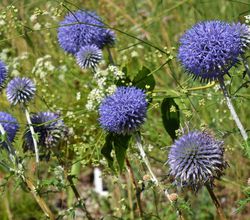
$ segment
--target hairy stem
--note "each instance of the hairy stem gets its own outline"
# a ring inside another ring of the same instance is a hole
[[[228,92],[225,85],[224,80],[223,78],[219,78],[219,80],[220,86],[223,92],[224,96],[226,100],[227,105],[230,111],[231,115],[235,122],[238,128],[239,129],[242,136],[245,141],[248,139],[248,136],[238,116],[232,103]]]
[[[36,139],[36,137],[35,139],[36,135],[33,127],[32,124],[31,120],[30,115],[27,108],[25,108],[25,113],[26,117],[30,130],[33,142],[35,153],[36,159],[36,163],[39,163],[39,153]]]
[[[135,135],[136,141],[136,145],[140,152],[140,157],[141,155],[142,159],[146,166],[151,176],[152,183],[153,181],[155,185],[155,186],[159,187],[161,191],[163,191],[165,195],[169,201],[172,206],[174,206],[174,204],[170,197],[169,193],[168,193],[167,189],[165,189],[163,185],[160,183],[156,177],[153,172],[149,161],[144,150],[141,142],[141,138],[139,133],[136,133]],[[175,207],[177,210],[177,214],[179,217],[179,219],[184,220],[184,217],[182,215],[180,210],[176,207]]]
[[[75,186],[73,181],[73,177],[72,175],[68,175],[67,178],[68,182],[69,180],[70,186],[77,200],[78,201],[83,212],[85,213],[88,220],[94,220],[88,211],[86,206],[82,199],[81,198],[81,197],[78,191]]]
[[[34,185],[29,179],[22,175],[22,179],[27,186],[29,190],[34,197],[41,208],[45,214],[45,215],[49,217],[50,220],[55,220],[55,217],[50,209],[42,198],[38,195],[36,191],[36,187]]]
[[[207,184],[206,187],[214,204],[215,206],[220,220],[226,220],[226,218],[224,214],[220,204],[211,187]]]

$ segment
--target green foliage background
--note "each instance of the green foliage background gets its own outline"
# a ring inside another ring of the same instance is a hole
[[[114,60],[120,68],[126,67],[128,75],[133,78],[144,65],[152,72],[156,83],[152,96],[153,100],[149,108],[147,121],[141,131],[146,150],[156,174],[163,183],[170,187],[170,181],[167,177],[168,168],[165,164],[172,140],[165,130],[162,122],[160,105],[164,98],[173,98],[179,107],[180,123],[184,128],[187,124],[190,129],[211,129],[218,138],[225,140],[226,158],[230,166],[221,181],[216,181],[215,193],[219,197],[228,219],[250,219],[249,192],[249,159],[250,151],[245,145],[230,116],[217,85],[204,89],[192,90],[192,88],[204,86],[198,81],[193,81],[191,77],[185,73],[175,58],[180,36],[195,23],[204,20],[218,19],[231,22],[244,21],[244,15],[250,14],[250,3],[246,0],[238,1],[214,0],[210,1],[188,0],[130,0],[126,1],[116,0],[68,1],[22,0],[16,1],[2,0],[0,4],[0,20],[5,22],[0,28],[0,59],[4,59],[8,65],[11,76],[20,75],[30,77],[37,82],[37,97],[30,107],[31,111],[60,111],[65,123],[74,131],[61,152],[62,163],[65,169],[61,171],[55,157],[47,163],[42,161],[39,168],[41,179],[35,179],[39,187],[39,192],[46,200],[54,212],[59,213],[65,209],[66,203],[71,204],[68,186],[65,182],[65,171],[77,175],[79,181],[76,182],[84,198],[88,198],[87,205],[90,213],[98,219],[138,219],[135,194],[126,168],[121,175],[113,174],[101,154],[101,149],[105,141],[105,133],[99,128],[96,111],[90,112],[85,109],[88,93],[96,86],[91,72],[80,70],[73,57],[64,53],[57,43],[57,24],[69,10],[73,11],[79,8],[95,10],[116,33],[117,39],[115,47],[111,49]],[[46,219],[30,194],[13,178],[5,182],[6,174],[0,170],[0,180],[4,185],[1,190],[0,219]],[[142,201],[146,219],[177,219],[163,195],[142,178],[147,173],[138,157],[136,149],[130,146],[127,153],[140,186],[145,185]],[[230,71],[231,78],[225,75],[226,81],[238,114],[249,133],[250,123],[248,76],[242,79],[244,68],[240,65]],[[202,190],[196,195],[186,192],[180,192],[182,209],[187,219],[216,219],[215,211],[206,190]],[[111,193],[108,198],[100,198],[95,194],[86,178],[92,167],[103,166],[108,189]],[[7,111],[16,116],[21,123],[20,135],[25,127],[25,120],[19,109],[10,107],[3,92],[1,96],[1,111]],[[68,209],[65,219],[72,219],[76,209]],[[22,134],[15,143],[21,156]],[[32,158],[27,164],[27,172],[32,175]],[[43,63],[39,66],[36,62],[43,56]],[[108,53],[104,50],[104,55],[107,61]],[[81,98],[76,97],[80,92]],[[34,70],[35,65],[39,70]]]

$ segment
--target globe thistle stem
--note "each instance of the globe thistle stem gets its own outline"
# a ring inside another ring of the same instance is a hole
[[[230,111],[231,115],[237,126],[240,131],[241,134],[244,140],[247,141],[248,137],[248,136],[238,116],[232,103],[228,92],[225,85],[223,77],[220,77],[219,80],[220,86],[223,92],[224,96],[226,100],[227,105]]]
[[[107,49],[109,61],[110,65],[115,65],[111,51],[109,46],[107,46],[106,49]]]
[[[148,170],[151,176],[152,183],[153,181],[157,187],[158,185],[159,187],[159,182],[153,172],[149,161],[146,154],[144,150],[141,142],[141,138],[139,134],[137,132],[135,136],[136,140],[136,144],[141,156],[143,161],[147,167]],[[167,195],[168,197],[168,193],[166,190]]]
[[[162,185],[158,180],[152,170],[150,163],[144,150],[141,141],[141,137],[139,133],[135,133],[136,145],[140,153],[140,155],[148,170],[151,176],[151,179],[155,186],[159,187],[161,191],[163,191],[165,195],[169,201],[172,206],[174,206],[174,204],[170,197],[170,195],[167,190]],[[184,218],[181,213],[181,212],[177,207],[177,214],[179,217],[179,219],[184,220]]]
[[[226,218],[219,202],[216,196],[213,191],[213,190],[209,184],[207,184],[206,187],[214,204],[215,206],[220,220],[226,220]]]
[[[68,174],[67,179],[69,182],[71,188],[80,206],[81,210],[85,213],[88,220],[94,220],[91,215],[87,209],[86,205],[81,197],[73,181],[73,177],[75,176],[69,175]]]
[[[55,220],[55,216],[54,215],[50,209],[47,205],[45,201],[37,194],[36,188],[32,182],[27,178],[23,175],[21,177],[23,181],[27,186],[29,190],[34,197],[37,202],[39,205],[41,209],[42,209],[46,216],[48,216],[50,220]]]
[[[36,159],[36,163],[39,163],[39,153],[36,139],[36,137],[35,139],[36,135],[34,131],[34,128],[33,128],[31,120],[30,115],[27,108],[25,108],[25,113],[26,117],[30,130],[34,146],[35,153]]]
[[[28,190],[33,196],[40,207],[46,216],[51,220],[55,220],[56,219],[54,215],[44,200],[37,192],[36,186],[34,184],[31,180],[24,175],[24,170],[22,165],[23,164],[17,161],[17,166],[12,168],[4,162],[0,160],[0,164],[6,168],[9,172],[14,172],[17,177],[26,185]]]

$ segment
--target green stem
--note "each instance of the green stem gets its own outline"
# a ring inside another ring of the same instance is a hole
[[[136,145],[139,151],[140,151],[140,155],[148,170],[151,176],[151,179],[154,184],[162,191],[163,191],[165,195],[169,201],[171,205],[175,208],[176,208],[178,217],[179,215],[179,219],[184,220],[184,217],[183,217],[181,212],[175,205],[171,199],[169,194],[167,190],[168,189],[165,189],[163,185],[160,183],[156,177],[153,172],[149,161],[144,150],[141,142],[141,138],[139,133],[135,133]]]
[[[106,47],[107,49],[108,54],[109,62],[111,65],[115,65],[111,51],[109,46]]]
[[[84,213],[85,213],[88,220],[94,220],[88,211],[86,206],[82,199],[81,198],[81,197],[78,191],[75,186],[73,181],[73,177],[72,175],[68,175],[67,178],[68,182],[69,180],[70,186],[76,198],[80,205],[80,207]]]
[[[207,184],[206,187],[214,204],[215,206],[220,220],[226,220],[226,218],[224,214],[220,204],[211,187]]]
[[[50,220],[55,220],[55,216],[54,215],[43,199],[43,198],[40,197],[37,193],[36,188],[32,182],[32,181],[27,178],[26,177],[22,175],[21,177],[23,181],[27,186],[29,190],[34,197],[37,202],[39,205],[41,209],[42,209],[46,216],[48,216]]]

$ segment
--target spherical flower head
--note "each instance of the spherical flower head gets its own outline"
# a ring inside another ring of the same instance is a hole
[[[118,134],[129,134],[135,131],[144,123],[146,116],[147,108],[147,104],[146,95],[143,90],[139,89],[135,87],[118,87],[114,94],[105,98],[102,102],[99,108],[99,114],[100,116],[99,121],[102,128],[110,132]]]
[[[20,104],[25,104],[30,101],[34,97],[36,89],[35,85],[31,79],[25,77],[21,78],[19,77],[15,77],[8,83],[6,91],[8,101],[13,105]]]
[[[223,173],[224,168],[226,167],[226,163],[223,157],[224,155],[223,142],[215,139],[212,135],[206,132],[194,131],[188,133],[177,139],[171,147],[168,157],[168,163],[170,167],[170,173],[175,179],[178,185],[191,187],[195,191],[196,191],[205,184],[212,186],[214,178],[219,178]]]
[[[199,23],[195,25],[184,34],[180,40],[180,45],[179,49],[178,58],[187,72],[193,75],[194,79],[199,78],[204,81],[208,81],[217,79],[228,73],[229,69],[233,66],[239,62],[239,55],[243,53],[242,37],[241,32],[237,30],[236,26],[220,21],[205,21]]]
[[[85,45],[87,46],[83,46],[76,54],[76,58],[77,62],[81,68],[86,69],[91,67],[95,69],[95,68],[102,59],[102,53],[101,49],[100,49],[95,45]]]
[[[114,44],[115,38],[114,32],[108,29],[106,29],[100,17],[93,12],[87,11],[83,11],[79,10],[79,11],[69,13],[60,24],[60,26],[58,29],[58,40],[61,47],[67,52],[72,54],[76,54],[82,46],[93,44],[97,46],[97,47],[101,49],[105,46]]]
[[[7,68],[5,64],[5,63],[0,60],[0,90],[2,88],[7,77]]]
[[[232,25],[233,29],[237,32],[238,32],[241,38],[241,48],[243,53],[244,53],[246,48],[249,46],[250,40],[250,27],[245,24],[242,24],[238,22],[238,23]]]
[[[66,127],[62,119],[60,119],[59,115],[55,113],[51,112],[42,112],[31,115],[31,122],[33,126],[34,130],[34,131],[38,136],[38,145],[42,147],[42,151],[43,150],[54,148],[58,146],[58,145],[62,140],[65,136],[66,132]],[[23,146],[25,151],[29,150],[34,151],[34,147],[32,137],[32,135],[27,125],[27,129],[24,135],[24,146]]]
[[[4,129],[7,135],[8,140],[11,144],[13,142],[17,132],[19,129],[19,125],[17,121],[12,115],[5,112],[0,112],[0,123]],[[7,144],[5,140],[4,142],[1,142],[0,145],[6,148]]]

